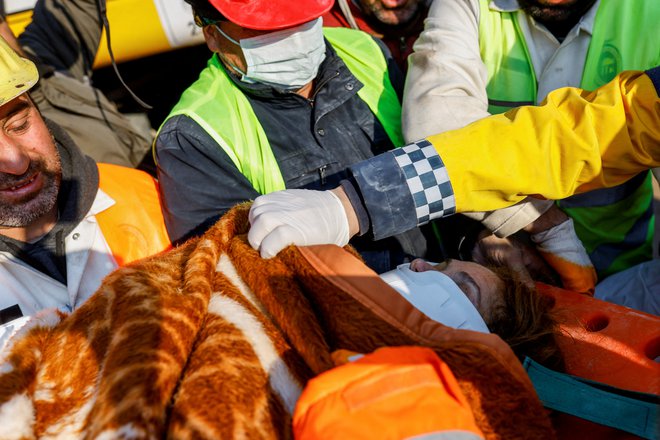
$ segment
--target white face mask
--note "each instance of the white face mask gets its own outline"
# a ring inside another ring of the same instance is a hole
[[[422,272],[415,272],[410,269],[408,264],[403,264],[393,270],[380,275],[383,280],[402,295],[407,301],[431,319],[453,328],[473,330],[486,333],[490,333],[485,322],[476,308],[453,280],[443,273],[433,270]]]
[[[325,44],[322,29],[322,17],[295,27],[237,41],[230,37],[215,24],[215,28],[227,39],[241,48],[247,64],[246,73],[231,64],[234,69],[242,74],[242,81],[251,83],[255,82],[269,85],[288,90],[297,90],[310,82],[316,77],[320,65],[325,58]]]

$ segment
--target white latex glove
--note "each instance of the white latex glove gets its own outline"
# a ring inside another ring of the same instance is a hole
[[[346,212],[339,198],[330,191],[320,191],[297,189],[289,189],[268,194],[257,197],[252,206],[249,213],[250,230],[248,234],[248,240],[252,247],[258,250],[263,258],[271,258],[288,245],[294,244],[299,246],[322,244],[335,244],[342,247],[349,242],[349,226]]]
[[[575,233],[573,220],[569,219],[544,231],[531,235],[531,239],[536,245],[537,249],[552,268],[560,275],[564,288],[586,294],[593,295],[597,278],[596,272],[582,243]]]

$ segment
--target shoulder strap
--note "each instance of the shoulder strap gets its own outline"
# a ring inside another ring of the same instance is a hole
[[[489,104],[488,111],[492,114],[502,113],[513,108],[525,105],[533,105],[537,98],[537,81],[528,48],[518,22],[518,12],[503,12],[490,9],[490,0],[480,0],[479,35],[479,42],[481,58],[488,72],[487,92]]]
[[[554,371],[542,366],[529,358],[526,358],[523,364],[544,407],[573,415],[603,425],[625,431],[650,440],[655,439],[660,429],[658,418],[660,414],[660,396],[621,389],[605,384]]]

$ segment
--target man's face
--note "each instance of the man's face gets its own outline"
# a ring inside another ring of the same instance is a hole
[[[232,65],[238,67],[242,72],[247,72],[247,62],[241,48],[219,33],[219,32],[213,25],[203,27],[207,45],[212,52],[216,52],[222,55],[223,61],[228,61]],[[262,35],[273,32],[274,31],[263,31],[248,29],[227,21],[217,22],[217,26],[221,28],[228,36],[237,41]],[[235,69],[231,68],[237,73]]]
[[[358,0],[359,5],[366,15],[373,18],[383,24],[389,26],[404,27],[416,19],[419,13],[426,9],[427,0]]]
[[[61,179],[61,163],[54,141],[41,116],[27,94],[25,93],[0,107],[0,226],[7,228],[26,227],[53,209],[57,200]]]
[[[595,0],[518,0],[522,9],[536,20],[542,23],[552,23],[556,24],[568,21],[576,22],[595,2]]]

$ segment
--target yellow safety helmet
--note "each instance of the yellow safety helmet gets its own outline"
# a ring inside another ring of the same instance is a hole
[[[31,88],[38,80],[39,76],[36,66],[30,61],[19,56],[1,36],[0,38],[0,106],[10,101]]]

